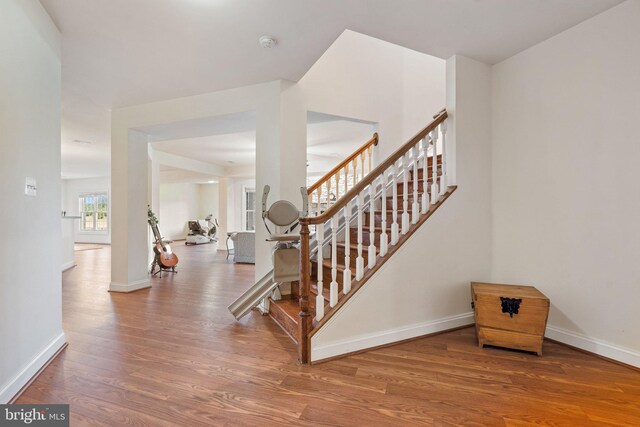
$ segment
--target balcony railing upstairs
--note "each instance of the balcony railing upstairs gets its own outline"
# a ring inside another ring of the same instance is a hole
[[[334,204],[369,173],[373,167],[373,149],[378,143],[378,134],[374,133],[373,137],[363,145],[333,168],[307,189],[309,204],[309,215],[314,216],[319,215]]]

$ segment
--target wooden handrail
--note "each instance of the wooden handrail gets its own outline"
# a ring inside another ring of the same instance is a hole
[[[374,133],[373,137],[349,156],[328,172],[306,190],[309,195],[317,189],[330,179],[341,170],[348,164],[349,164],[356,158],[371,147],[378,144],[378,134]]]
[[[315,217],[304,217],[300,218],[300,223],[306,225],[319,224],[328,221],[344,207],[348,201],[352,200],[399,159],[410,149],[414,147],[421,139],[425,137],[439,125],[447,119],[448,113],[444,109],[433,121],[397,150],[393,154],[371,171],[360,181],[349,190],[345,195],[340,198],[323,213]]]

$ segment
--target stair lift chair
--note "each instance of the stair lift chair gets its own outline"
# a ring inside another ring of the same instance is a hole
[[[291,232],[298,226],[299,218],[308,215],[308,198],[305,186],[300,189],[303,201],[303,210],[299,211],[295,205],[285,200],[279,200],[275,202],[267,209],[267,201],[270,187],[266,184],[262,198],[262,219],[270,236],[265,240],[276,243],[272,251],[273,272],[272,279],[273,283],[285,283],[299,280],[300,248],[299,250],[300,234]],[[280,299],[280,293],[278,287],[274,291],[274,300]],[[273,233],[267,222],[271,222],[275,227]]]

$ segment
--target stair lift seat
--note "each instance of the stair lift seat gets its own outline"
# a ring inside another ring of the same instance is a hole
[[[301,215],[306,215],[306,189],[301,187],[301,193],[303,196],[303,212],[299,211],[293,203],[285,200],[279,200],[275,202],[267,209],[266,206],[270,186],[265,186],[262,202],[263,211],[262,218],[269,235],[266,240],[270,242],[277,242],[272,252],[273,267],[273,282],[289,282],[299,280],[299,249],[297,245],[301,239],[300,234],[294,233],[290,232],[297,227],[299,219]],[[267,220],[275,226],[275,234],[269,227]]]

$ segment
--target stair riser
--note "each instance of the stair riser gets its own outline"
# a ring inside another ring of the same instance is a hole
[[[398,222],[402,221],[401,220],[401,216],[404,211],[404,206],[403,202],[400,198],[398,201]],[[413,197],[409,197],[407,200],[408,204],[408,211],[411,215],[412,212],[413,206]],[[392,200],[387,200],[387,210],[391,212],[393,208],[393,204]],[[421,205],[422,201],[421,196],[417,200],[419,205]],[[388,221],[388,225],[392,222]]]
[[[332,280],[332,270],[331,268],[327,266],[323,266],[323,283],[325,287],[328,287]],[[342,291],[343,287],[343,273],[341,270],[337,270],[337,275],[336,282],[338,283],[338,287],[339,291]],[[352,270],[352,274],[353,276],[353,272]]]
[[[352,275],[354,274],[356,266],[358,253],[357,254],[357,249],[358,248],[354,247],[350,249],[350,266],[352,270]],[[344,264],[345,256],[345,246],[338,246],[337,251],[337,255],[338,259]],[[368,263],[368,247],[363,247],[363,252],[362,250],[364,262],[365,267]]]
[[[271,303],[269,306],[269,314],[296,342],[298,341],[299,329],[296,319],[293,319],[287,315],[276,303]]]
[[[418,171],[418,175],[419,179],[423,179],[424,173],[423,168],[419,167]],[[429,166],[427,175],[430,180],[433,175],[432,167],[430,164]],[[442,175],[442,164],[438,162],[438,169],[437,174],[438,176]],[[413,169],[409,170],[411,178],[413,177]]]
[[[403,194],[404,189],[403,184],[403,182],[401,182],[397,184],[398,190],[398,195],[400,198]],[[410,180],[408,183],[408,192],[409,194],[413,193],[414,185],[414,181]],[[423,190],[423,181],[419,180],[417,184],[417,189],[419,194],[422,194]],[[426,182],[428,183],[427,191],[430,191],[430,188],[432,184],[432,180],[430,180]],[[392,197],[393,196],[389,193],[388,197]]]
[[[326,288],[331,281],[332,277],[331,268],[325,265],[323,267],[323,283]],[[342,290],[343,278],[342,271],[338,269],[337,272],[337,277],[336,281],[338,282],[340,292]],[[314,262],[312,266],[311,272],[311,276],[314,280],[317,279],[317,263]],[[338,257],[338,262],[341,263],[345,260],[343,258]],[[354,271],[352,270],[352,276]]]
[[[388,206],[386,217],[386,227],[387,233],[390,233],[391,224],[393,223],[393,217],[392,206]],[[381,229],[382,227],[382,215],[380,212],[376,212],[374,216],[375,226]],[[368,212],[364,214],[366,220],[364,223],[363,229],[369,229],[369,221],[370,215]],[[399,211],[398,209],[397,220],[398,224],[400,224],[402,220],[402,209],[401,205]],[[408,212],[411,214],[412,210],[412,207],[410,203]],[[418,203],[421,204],[421,199]]]
[[[362,237],[363,235],[363,252],[368,251],[368,247],[370,244],[370,240],[369,238],[370,234],[367,229],[363,228]],[[379,250],[380,242],[380,233],[376,230],[374,244]],[[351,235],[350,237],[352,242],[357,242],[357,229],[351,229]],[[388,239],[390,240],[390,227],[387,230]]]

